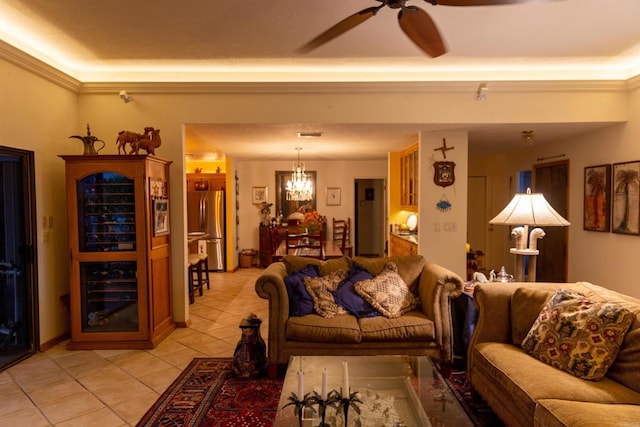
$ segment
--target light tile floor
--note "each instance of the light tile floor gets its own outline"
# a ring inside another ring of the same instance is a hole
[[[0,373],[0,426],[134,426],[142,416],[194,357],[231,357],[240,337],[239,321],[255,312],[263,321],[261,332],[266,341],[268,326],[268,302],[258,297],[254,289],[255,280],[262,270],[248,267],[232,273],[211,273],[211,290],[205,289],[203,297],[196,295],[195,303],[190,306],[191,327],[177,329],[153,350],[113,350],[71,351],[66,349],[66,342],[38,354]]]

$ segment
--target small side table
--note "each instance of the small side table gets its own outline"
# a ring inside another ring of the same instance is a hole
[[[475,328],[478,316],[478,312],[473,303],[473,290],[469,291],[465,290],[459,297],[452,301],[452,316],[453,338],[454,366],[460,366],[464,367],[466,364],[467,352],[471,337]],[[472,282],[466,282],[466,286]]]

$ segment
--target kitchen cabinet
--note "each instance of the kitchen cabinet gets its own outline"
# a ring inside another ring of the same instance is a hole
[[[418,144],[415,144],[400,153],[400,204],[404,209],[413,210],[418,210],[419,172],[419,161]]]
[[[223,173],[187,173],[187,191],[197,191],[218,190],[226,188],[226,175]]]
[[[65,160],[70,278],[71,339],[68,347],[72,349],[152,348],[175,329],[172,313],[171,255],[169,225],[169,161],[146,155],[97,155],[93,156],[60,156]]]
[[[393,233],[390,233],[389,242],[389,256],[394,256],[413,255],[418,254],[418,247],[417,243],[412,240],[416,238],[415,234],[407,237],[399,236]]]

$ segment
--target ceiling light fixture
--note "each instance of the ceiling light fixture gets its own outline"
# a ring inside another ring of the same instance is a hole
[[[133,97],[130,95],[124,90],[123,90],[119,92],[119,95],[123,102],[125,103],[129,103],[133,101]]]
[[[304,163],[300,161],[300,155],[301,147],[296,147],[297,153],[297,162],[294,163],[291,178],[286,185],[286,200],[291,201],[305,201],[312,200],[313,196],[313,186],[311,181],[307,176]]]
[[[476,93],[476,101],[484,101],[488,99],[488,94],[489,90],[487,84],[485,83],[480,83],[478,87]]]

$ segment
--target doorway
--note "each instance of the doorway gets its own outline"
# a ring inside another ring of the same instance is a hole
[[[537,262],[536,280],[540,282],[567,282],[568,260],[567,256],[568,250],[568,227],[544,227],[545,237],[538,242],[538,247],[540,251]],[[564,218],[568,218],[568,173],[569,161],[563,161],[534,165],[533,171],[534,191],[543,194],[548,203]]]
[[[34,152],[0,146],[0,371],[34,354],[38,349],[38,327],[36,241],[35,194],[34,175]]]
[[[377,257],[384,256],[385,242],[385,214],[386,210],[385,203],[386,198],[385,189],[385,179],[355,179],[355,220],[354,224],[355,234],[355,240],[354,255],[369,257]]]

